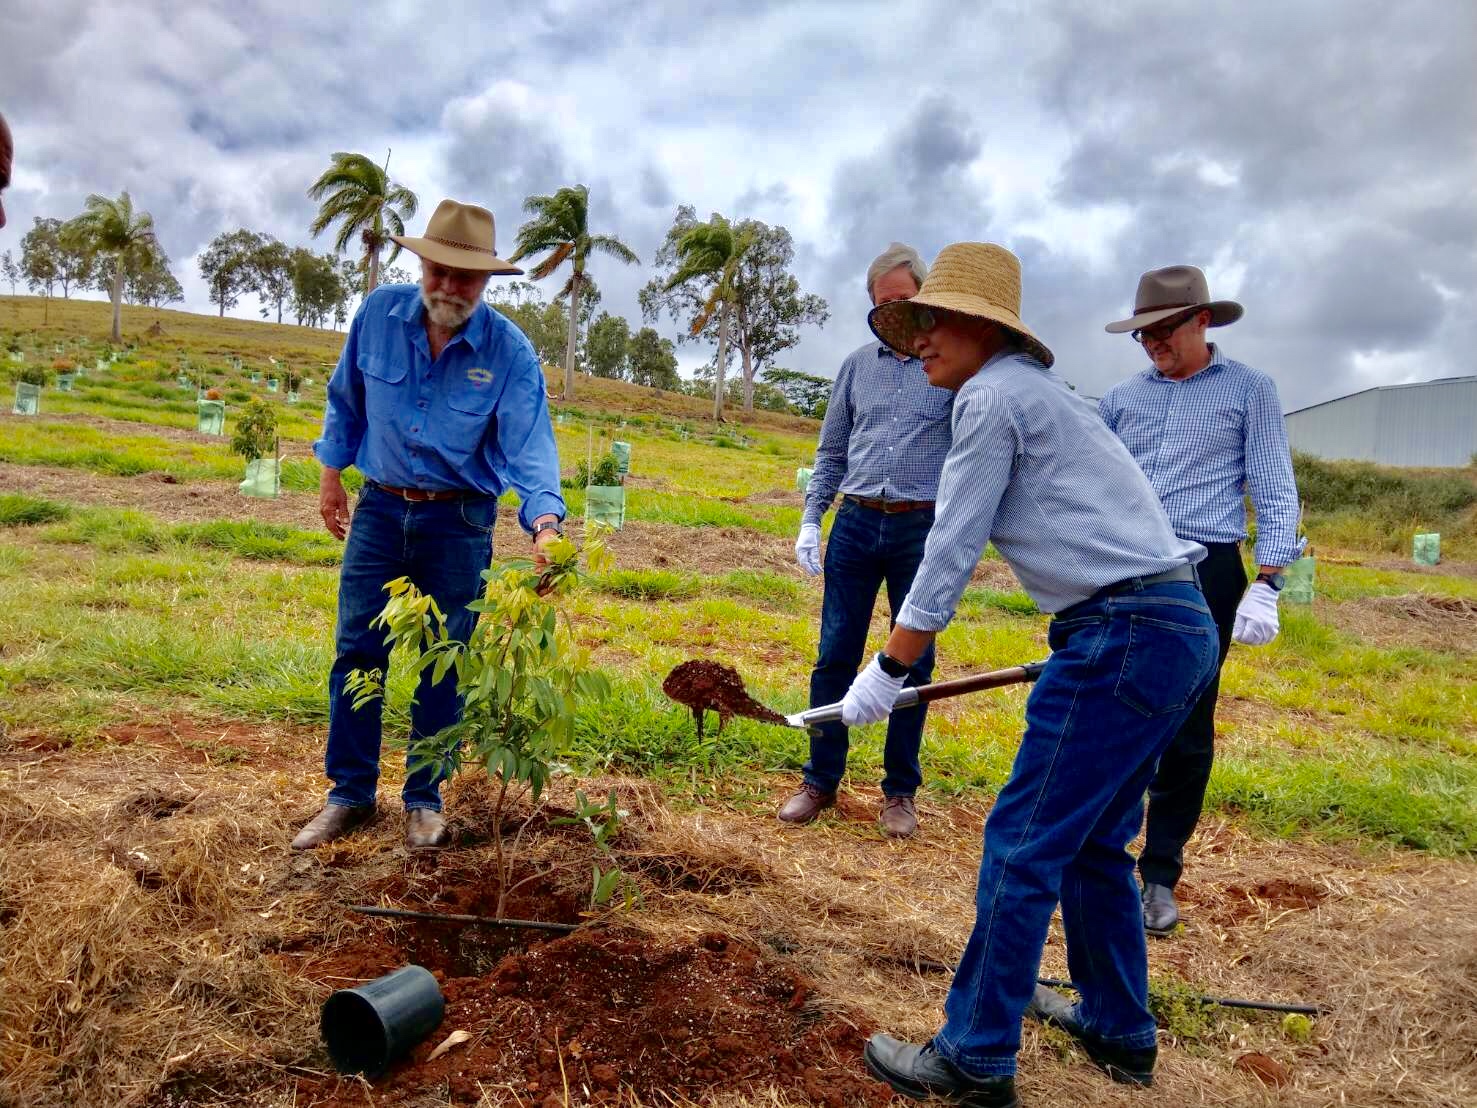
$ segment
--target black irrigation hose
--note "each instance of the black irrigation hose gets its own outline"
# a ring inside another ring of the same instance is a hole
[[[1222,998],[1196,994],[1193,999],[1202,1004],[1213,1005],[1222,1007],[1308,1015],[1313,1016],[1328,1014],[1330,1010],[1321,1006],[1228,998]],[[1080,992],[1072,982],[1064,980],[1048,978],[1038,978],[1038,983],[1049,987],[1070,988]]]
[[[578,929],[580,925],[482,916],[477,915],[424,912],[374,906],[350,905],[348,911],[372,916],[451,923],[457,923],[548,931],[568,934]]]

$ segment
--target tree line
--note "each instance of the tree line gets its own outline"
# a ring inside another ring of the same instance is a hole
[[[589,188],[576,184],[524,200],[528,218],[519,229],[511,260],[533,259],[528,281],[490,286],[487,299],[525,332],[544,361],[564,363],[563,398],[573,400],[576,369],[654,387],[712,395],[714,419],[721,420],[725,406],[792,408],[813,415],[823,411],[829,381],[774,365],[776,357],[799,342],[801,326],[825,324],[830,312],[823,298],[803,291],[791,270],[795,249],[788,229],[751,219],[732,221],[718,212],[699,222],[692,206],[681,206],[654,259],[656,273],[638,294],[644,325],[633,333],[628,320],[605,312],[593,315],[601,294],[588,267],[597,257],[639,266],[639,257],[619,237],[591,229]],[[219,233],[198,256],[199,273],[220,316],[248,293],[259,297],[263,318],[290,311],[301,326],[344,326],[353,300],[385,281],[414,280],[394,263],[401,249],[389,236],[402,234],[419,207],[415,193],[389,176],[389,154],[382,164],[358,153],[340,151],[306,193],[320,205],[308,229],[313,237],[334,230],[333,252],[321,254],[245,228]],[[119,340],[122,302],[157,306],[182,300],[182,290],[157,239],[150,213],[135,211],[127,191],[115,200],[93,194],[81,215],[67,221],[37,218],[16,263],[8,250],[0,260],[0,276],[49,297],[58,286],[66,298],[75,287],[107,290],[113,302],[113,339]],[[714,343],[714,359],[687,384],[680,379],[674,346],[649,326],[665,315],[680,327],[678,342]],[[535,284],[562,273],[563,287],[546,302]],[[736,351],[741,376],[730,382],[727,363]],[[357,258],[341,257],[357,241]],[[381,253],[391,247],[382,273]]]

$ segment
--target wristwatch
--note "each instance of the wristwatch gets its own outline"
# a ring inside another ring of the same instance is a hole
[[[555,532],[558,536],[562,538],[564,534],[562,527],[559,521],[543,521],[535,526],[533,530],[533,537],[536,539],[544,531],[551,530]]]
[[[910,667],[891,657],[883,651],[879,651],[876,657],[880,669],[888,676],[895,679],[906,677],[909,672]]]
[[[1279,592],[1284,588],[1286,580],[1284,574],[1280,572],[1266,573],[1268,572],[1261,572],[1255,577],[1256,582],[1266,583],[1274,593]]]

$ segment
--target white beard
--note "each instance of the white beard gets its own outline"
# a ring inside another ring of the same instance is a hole
[[[432,298],[422,289],[421,299],[429,319],[435,326],[451,330],[457,329],[467,322],[477,305],[476,301],[467,301],[438,295]]]

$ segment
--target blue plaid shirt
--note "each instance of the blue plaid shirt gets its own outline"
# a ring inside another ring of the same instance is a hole
[[[1259,565],[1284,566],[1297,559],[1301,549],[1297,534],[1299,505],[1282,409],[1276,387],[1270,376],[1228,358],[1214,344],[1209,366],[1185,380],[1168,379],[1151,367],[1111,388],[1099,401],[1099,413],[1146,472],[1178,535],[1200,542],[1235,543],[1247,537],[1244,493],[1249,491],[1259,524],[1254,554]]]
[[[940,630],[947,625],[987,543],[992,541],[1040,609],[1051,614],[1090,597],[1104,586],[1202,561],[1205,548],[1177,536],[1141,469],[1088,403],[1039,362],[1019,352],[999,353],[958,391],[953,410],[953,443],[943,467],[935,519],[914,583],[896,621],[916,630]]]
[[[314,444],[314,453],[325,466],[342,469],[354,464],[369,480],[388,485],[431,490],[470,489],[495,498],[511,487],[521,498],[519,518],[526,530],[542,514],[566,515],[559,487],[559,464],[540,365],[528,340],[512,323],[482,303],[433,363],[431,359],[418,286],[390,285],[375,289],[356,313],[337,366],[329,381],[322,436]]]
[[[936,500],[940,472],[951,441],[950,422],[954,393],[928,383],[920,359],[900,359],[885,345],[873,339],[846,357],[833,385],[816,452],[815,466],[807,491],[802,523],[819,525],[838,492],[875,499],[929,501]]]

